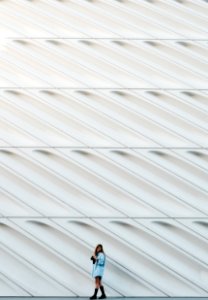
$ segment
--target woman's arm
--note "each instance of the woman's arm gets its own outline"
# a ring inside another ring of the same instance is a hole
[[[105,255],[103,253],[99,253],[97,260],[98,260],[97,264],[100,266],[104,266],[105,264]]]

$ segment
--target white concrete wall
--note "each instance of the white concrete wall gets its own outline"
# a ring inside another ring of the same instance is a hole
[[[208,130],[208,47],[207,43],[208,13],[208,2],[201,0],[119,0],[34,0],[0,0],[0,212],[0,296],[90,296],[94,287],[91,275],[91,253],[97,243],[103,243],[108,258],[104,280],[107,296],[208,296],[208,290]]]

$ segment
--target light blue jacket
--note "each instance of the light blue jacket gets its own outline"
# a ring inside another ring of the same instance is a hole
[[[95,264],[93,264],[92,276],[94,277],[99,276],[103,276],[105,266],[106,258],[104,254],[105,253],[99,252],[97,256],[97,260],[96,260]]]

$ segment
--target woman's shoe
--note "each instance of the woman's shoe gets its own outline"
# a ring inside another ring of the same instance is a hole
[[[98,289],[96,287],[94,293],[89,299],[97,299],[97,295]]]
[[[98,298],[101,299],[105,299],[106,297],[104,289],[104,286],[100,286],[100,289],[102,293],[100,297]]]

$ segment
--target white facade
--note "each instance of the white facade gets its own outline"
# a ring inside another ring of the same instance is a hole
[[[208,2],[200,0],[33,0],[0,0],[0,165],[0,296],[90,296],[94,287],[92,278],[90,257],[96,244],[102,243],[107,255],[107,263],[104,280],[107,296],[208,296],[208,91]]]

